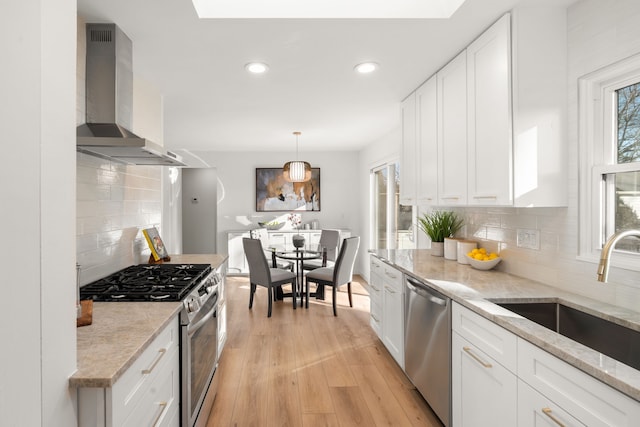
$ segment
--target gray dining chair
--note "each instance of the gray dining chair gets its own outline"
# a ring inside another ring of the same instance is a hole
[[[349,306],[353,308],[351,285],[353,274],[353,269],[360,241],[360,237],[356,236],[355,237],[345,238],[340,248],[339,254],[333,267],[323,267],[313,270],[306,275],[306,298],[308,307],[309,295],[309,283],[315,283],[319,286],[332,286],[333,302],[333,314],[337,317],[337,288],[347,283],[348,287]]]
[[[313,259],[305,262],[303,266],[303,270],[312,270],[323,267],[332,267],[335,263],[338,253],[340,238],[340,233],[338,230],[322,229],[320,239],[317,250],[323,251],[323,257],[320,259]],[[326,251],[326,257],[324,254]]]
[[[260,239],[243,238],[243,246],[249,267],[250,287],[250,296],[249,309],[252,309],[254,296],[257,286],[262,286],[267,288],[268,294],[268,317],[271,317],[272,311],[272,305],[275,293],[275,288],[287,284],[292,284],[293,293],[293,308],[296,309],[296,302],[295,293],[297,282],[297,275],[291,271],[270,267],[266,257],[265,257],[262,245]]]

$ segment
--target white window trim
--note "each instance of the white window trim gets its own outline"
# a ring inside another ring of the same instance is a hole
[[[604,220],[600,175],[605,172],[620,172],[637,169],[637,165],[611,164],[615,153],[608,141],[615,137],[616,129],[612,129],[613,120],[605,120],[605,117],[613,117],[615,110],[612,93],[617,89],[640,81],[640,54],[637,54],[584,76],[578,79],[578,120],[579,178],[579,246],[578,259],[589,262],[599,263],[601,248],[606,238],[601,231]],[[640,255],[617,252],[611,259],[611,265],[629,270],[640,271]]]

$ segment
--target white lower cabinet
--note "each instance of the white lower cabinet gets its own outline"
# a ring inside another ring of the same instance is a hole
[[[517,347],[517,340],[516,336],[497,325],[454,302],[452,309],[452,425],[456,427],[489,426],[515,426],[517,421],[517,378],[515,372],[515,366]]]
[[[522,380],[518,380],[518,427],[577,427],[585,426],[553,402],[535,390]]]
[[[179,343],[179,324],[177,315],[171,322],[154,340],[110,388],[78,388],[78,427],[163,426],[179,427],[180,387]]]
[[[385,264],[384,268],[382,292],[382,326],[383,342],[400,367],[404,370],[404,314],[403,277],[401,272],[390,266]]]
[[[372,328],[376,333],[381,340],[382,338],[382,291],[383,281],[382,276],[384,268],[383,262],[372,256],[370,262],[370,281],[369,285],[370,307],[370,324]]]
[[[572,366],[523,339],[518,339],[518,374],[519,378],[541,394],[552,404],[565,411],[580,423],[590,426],[607,426],[626,427],[637,426],[640,419],[640,402],[636,401]]]

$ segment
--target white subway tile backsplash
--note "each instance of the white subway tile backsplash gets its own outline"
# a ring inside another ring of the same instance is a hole
[[[81,266],[81,285],[98,279],[130,265],[147,262],[150,252],[140,230],[153,226],[158,227],[161,221],[161,172],[158,166],[129,166],[80,153],[77,153],[77,234],[76,239],[77,261]]]

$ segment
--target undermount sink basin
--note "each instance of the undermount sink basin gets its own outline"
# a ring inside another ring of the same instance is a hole
[[[496,304],[549,329],[636,369],[640,370],[640,332],[584,312],[557,302],[533,302],[521,303],[509,302]]]

